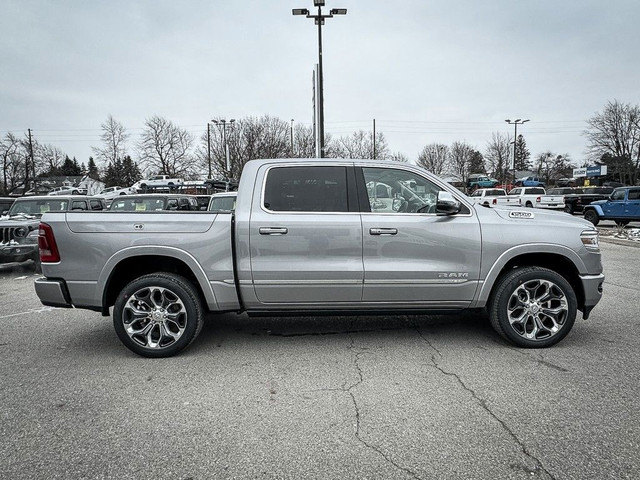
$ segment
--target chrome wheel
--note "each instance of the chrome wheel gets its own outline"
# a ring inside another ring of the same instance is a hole
[[[569,306],[565,292],[555,283],[549,280],[535,279],[524,282],[515,289],[511,295],[507,304],[507,317],[513,331],[527,340],[536,341],[546,340],[554,336],[563,328],[569,315]]]
[[[143,347],[151,349],[163,349],[175,344],[182,336],[187,326],[188,318],[187,311],[184,304],[177,294],[166,288],[159,286],[150,286],[139,289],[129,297],[122,310],[122,322],[126,333],[132,341]]]

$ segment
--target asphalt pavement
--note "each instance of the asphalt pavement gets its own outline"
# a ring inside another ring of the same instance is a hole
[[[55,309],[41,306],[31,285],[35,276],[29,266],[0,265],[0,478],[193,479],[227,478],[342,479],[554,478],[559,479],[638,478],[640,470],[640,328],[638,310],[640,248],[602,243],[606,278],[604,298],[587,321],[579,319],[571,333],[557,346],[539,351],[510,347],[493,332],[485,318],[471,314],[452,317],[415,316],[286,318],[250,318],[245,315],[210,316],[197,342],[177,358],[155,359],[140,358],[119,344],[110,319],[85,310]]]

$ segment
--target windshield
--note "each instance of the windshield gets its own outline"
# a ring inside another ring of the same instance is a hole
[[[25,215],[37,217],[41,217],[45,212],[66,211],[68,207],[68,201],[59,199],[34,199],[32,200],[18,200],[13,204],[8,213],[9,216],[20,215]]]
[[[110,210],[115,211],[124,211],[129,212],[138,211],[159,211],[164,210],[165,204],[165,198],[146,198],[120,198],[113,201],[110,207]]]

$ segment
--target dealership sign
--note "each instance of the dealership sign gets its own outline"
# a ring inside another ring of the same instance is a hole
[[[607,174],[607,165],[599,165],[597,166],[593,166],[573,169],[573,178],[584,177],[592,177],[603,176]]]

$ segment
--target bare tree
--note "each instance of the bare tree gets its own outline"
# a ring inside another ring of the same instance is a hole
[[[188,131],[175,125],[171,121],[159,116],[153,116],[146,120],[144,129],[138,144],[141,166],[149,173],[156,173],[174,176],[183,176],[188,177],[194,174],[198,163],[196,157],[190,153],[194,140]]]
[[[18,181],[24,175],[24,168],[21,167],[20,156],[21,142],[15,135],[9,132],[5,136],[0,142],[0,157],[2,158],[3,170],[3,189],[4,195],[6,195],[17,186]],[[19,170],[22,170],[22,174],[18,174]]]
[[[326,156],[336,158],[363,159],[374,159],[374,150],[373,133],[360,130],[348,136],[344,136],[331,141],[327,149],[329,154]],[[375,140],[375,157],[378,159],[384,159],[388,157],[389,153],[386,140],[382,132],[377,132]]]
[[[397,152],[390,154],[387,159],[391,161],[394,161],[400,163],[408,163],[409,159],[406,155],[400,152]]]
[[[61,149],[50,144],[45,144],[41,145],[38,145],[35,149],[42,169],[52,175],[57,175],[65,160],[66,154]]]
[[[312,126],[306,126],[298,123],[294,128],[294,143],[293,156],[301,158],[311,158],[315,156],[315,135]]]
[[[106,165],[110,164],[115,164],[117,160],[122,160],[126,153],[126,143],[129,139],[129,135],[123,125],[115,120],[110,114],[104,123],[101,124],[102,132],[101,137],[102,147],[92,147],[97,160],[101,161]]]
[[[490,173],[498,179],[506,180],[509,168],[509,161],[511,149],[511,138],[509,135],[498,132],[493,132],[491,141],[488,142],[485,153],[485,158],[488,162]]]
[[[624,104],[616,100],[607,103],[602,113],[597,113],[587,121],[588,127],[584,132],[588,142],[588,152],[593,160],[601,160],[603,156],[609,155],[605,158],[621,159],[623,164],[626,159],[632,166],[629,180],[632,185],[638,181],[638,171],[640,167],[640,107],[636,105]]]
[[[441,175],[447,173],[448,167],[447,163],[448,159],[448,146],[443,144],[433,143],[424,147],[418,157],[417,161],[418,165],[422,166],[427,170],[437,175]]]
[[[466,181],[470,172],[469,170],[475,150],[472,146],[463,141],[456,141],[451,145],[450,152],[450,169],[455,175],[459,176],[461,181]]]

